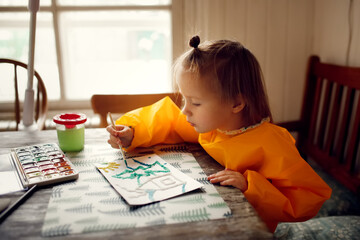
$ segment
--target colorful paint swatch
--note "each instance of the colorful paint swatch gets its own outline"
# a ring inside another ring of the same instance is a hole
[[[41,186],[70,180],[77,179],[79,174],[74,168],[72,164],[56,143],[48,143],[44,144],[41,144],[16,148],[12,149],[11,154],[13,160],[16,165],[20,179],[24,187],[29,187],[35,185]]]

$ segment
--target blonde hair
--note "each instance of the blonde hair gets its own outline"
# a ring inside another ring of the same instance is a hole
[[[250,125],[258,123],[264,118],[269,117],[272,122],[272,117],[264,84],[262,72],[259,64],[254,55],[239,42],[227,40],[221,40],[200,44],[200,38],[197,36],[193,36],[188,44],[193,48],[179,57],[175,63],[173,68],[174,78],[174,82],[176,82],[176,73],[181,70],[193,73],[196,79],[207,79],[206,84],[213,90],[218,93],[222,101],[230,101],[236,99],[240,94],[245,102],[245,108],[242,110],[244,119]],[[205,78],[204,76],[210,76]]]

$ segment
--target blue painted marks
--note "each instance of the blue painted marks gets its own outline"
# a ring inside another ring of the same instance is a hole
[[[150,201],[154,201],[154,193],[157,191],[153,189],[148,189],[145,191],[149,194],[148,195]]]
[[[151,164],[147,164],[142,162],[135,159],[133,159],[133,161],[141,165],[151,167]]]
[[[124,161],[127,168],[134,170],[134,168],[128,166],[126,158]]]
[[[185,193],[185,188],[186,184],[185,182],[182,186],[182,193]]]

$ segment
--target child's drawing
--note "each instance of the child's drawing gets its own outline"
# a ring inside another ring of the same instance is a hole
[[[111,162],[107,164],[107,165],[103,167],[99,167],[97,168],[101,169],[106,172],[109,172],[109,170],[113,171],[114,170],[120,166],[121,165],[115,162]]]
[[[96,165],[97,167],[115,189],[130,205],[141,205],[170,198],[200,188],[202,184],[186,175],[172,166],[156,155],[152,154],[147,156],[128,159]]]

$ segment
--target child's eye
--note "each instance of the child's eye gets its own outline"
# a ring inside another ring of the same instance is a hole
[[[202,104],[198,103],[192,103],[193,106],[200,106]]]

